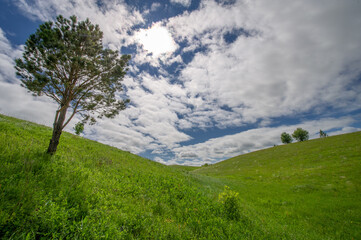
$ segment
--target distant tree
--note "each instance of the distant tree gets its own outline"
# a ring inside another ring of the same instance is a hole
[[[287,144],[291,143],[293,140],[290,134],[289,134],[285,132],[284,131],[281,135],[281,139],[282,143]]]
[[[84,129],[84,124],[83,122],[79,122],[75,125],[74,129],[76,134],[79,135],[82,133],[83,133]]]
[[[320,138],[323,138],[328,136],[327,133],[321,130],[319,132]]]
[[[46,22],[40,25],[35,34],[32,34],[26,42],[23,58],[15,60],[17,73],[22,82],[22,86],[26,88],[36,96],[46,95],[55,101],[59,106],[56,112],[53,127],[53,132],[47,152],[53,155],[56,151],[62,131],[77,113],[81,116],[83,124],[89,121],[91,125],[96,122],[95,117],[101,118],[103,117],[112,118],[125,109],[129,99],[119,99],[115,92],[123,90],[121,83],[126,73],[130,55],[119,56],[119,52],[103,48],[102,41],[103,34],[100,30],[98,25],[94,25],[88,20],[78,22],[75,15],[67,19],[59,15],[56,22]],[[70,110],[71,116],[66,120],[67,110]]]
[[[295,139],[300,142],[303,141],[305,141],[309,139],[309,135],[308,131],[305,130],[301,128],[297,128],[293,133],[292,135],[294,139]]]

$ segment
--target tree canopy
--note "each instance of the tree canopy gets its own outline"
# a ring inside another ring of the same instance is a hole
[[[281,135],[281,139],[282,143],[287,144],[291,143],[293,140],[290,134],[289,134],[285,132],[284,131]]]
[[[305,130],[301,128],[298,128],[293,132],[292,136],[293,138],[300,142],[301,141],[305,141],[309,139],[309,135],[308,131]]]
[[[117,115],[120,111],[125,109],[129,100],[121,98],[117,93],[123,90],[121,82],[126,73],[130,55],[121,55],[116,51],[103,47],[102,40],[103,34],[98,25],[93,25],[88,19],[78,22],[77,17],[73,16],[68,19],[61,16],[56,17],[56,22],[46,22],[40,25],[36,32],[30,36],[26,42],[23,57],[15,60],[17,73],[21,80],[22,86],[26,88],[36,96],[46,95],[55,101],[59,106],[56,112],[54,121],[53,136],[49,146],[48,153],[55,153],[61,133],[64,128],[76,114],[80,114],[83,123],[95,123],[97,118],[107,117],[111,118]],[[66,118],[67,111],[71,112],[70,117]]]

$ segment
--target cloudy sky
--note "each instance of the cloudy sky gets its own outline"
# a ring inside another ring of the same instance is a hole
[[[317,132],[321,129],[331,135],[361,130],[361,0],[294,0],[161,0],[157,1],[121,0],[0,0],[0,112],[9,115],[51,126],[57,106],[47,98],[35,98],[19,85],[19,80],[15,77],[14,58],[21,57],[23,46],[27,38],[44,21],[53,20],[60,14],[66,17],[76,15],[81,20],[89,18],[91,22],[99,25],[104,34],[104,47],[118,50],[123,54],[132,54],[130,69],[124,81],[125,91],[131,100],[131,105],[114,119],[103,119],[94,126],[86,126],[84,137],[117,147],[165,164],[177,164],[198,165],[217,162],[240,154],[280,144],[280,134],[285,131],[291,133],[298,127],[308,130],[312,139],[318,137]],[[74,119],[66,130],[70,132],[78,119]]]

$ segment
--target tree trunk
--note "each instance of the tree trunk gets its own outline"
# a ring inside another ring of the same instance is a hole
[[[59,142],[63,127],[63,124],[65,120],[67,109],[67,107],[65,107],[61,109],[60,112],[57,112],[54,123],[53,127],[53,131],[52,138],[50,141],[50,143],[47,152],[48,154],[53,155],[56,153],[57,147],[59,143]]]

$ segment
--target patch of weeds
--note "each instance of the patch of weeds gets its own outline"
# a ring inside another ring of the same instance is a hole
[[[231,190],[228,186],[225,186],[224,190],[223,192],[219,194],[219,200],[222,205],[223,209],[223,212],[228,219],[233,220],[239,220],[240,218],[240,209],[239,205],[238,198],[239,193],[236,192]]]

